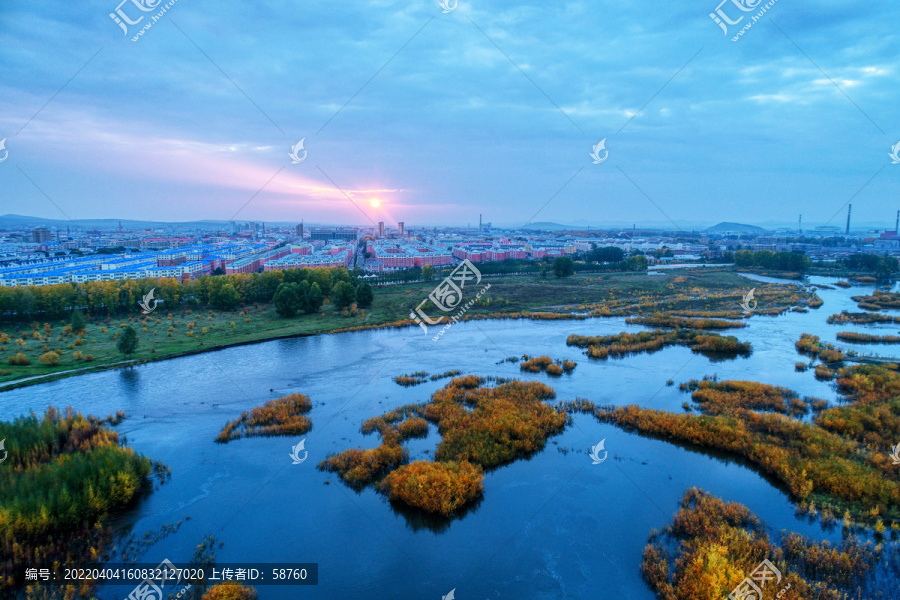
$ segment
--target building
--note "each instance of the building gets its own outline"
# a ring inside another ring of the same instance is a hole
[[[383,239],[384,235],[384,222],[379,222],[378,225],[378,237]]]
[[[310,240],[322,240],[324,241],[333,240],[356,241],[358,237],[358,230],[349,228],[345,229],[338,229],[334,228],[330,229],[322,228],[311,230]]]
[[[32,242],[37,243],[41,243],[53,240],[52,239],[52,234],[48,228],[44,227],[39,227],[32,230]]]
[[[304,234],[304,226],[302,222],[296,226],[296,235],[301,238],[303,238]]]
[[[398,222],[398,233],[400,237],[404,236],[404,222]]]

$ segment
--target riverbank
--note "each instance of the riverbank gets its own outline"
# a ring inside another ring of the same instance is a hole
[[[389,326],[417,326],[408,316],[434,289],[439,282],[432,280],[376,289],[373,305],[365,310],[345,311],[327,303],[317,313],[289,318],[280,317],[271,303],[245,306],[236,311],[182,310],[167,312],[161,307],[149,315],[89,319],[86,330],[79,335],[65,332],[66,322],[13,324],[0,328],[0,357],[7,359],[21,352],[30,364],[4,365],[0,369],[0,391],[84,374],[273,340]],[[730,271],[705,269],[660,273],[636,273],[580,274],[561,279],[526,275],[491,277],[491,291],[472,306],[466,317],[479,319],[510,318],[585,318],[585,306],[595,312],[612,306],[618,313],[639,312],[647,308],[647,299],[662,305],[675,298],[696,298],[698,289],[708,290],[710,298],[718,294],[733,294],[751,287],[746,279]],[[138,349],[126,360],[116,347],[118,336],[128,325],[136,330],[139,341]],[[43,364],[41,357],[51,350],[59,356],[56,364]],[[703,310],[704,301],[691,300],[697,309]],[[430,308],[432,318],[441,314],[436,308]]]

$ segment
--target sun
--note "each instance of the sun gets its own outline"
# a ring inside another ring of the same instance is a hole
[[[370,201],[370,205],[374,208],[375,208],[379,207],[381,203],[379,199],[375,198]]]

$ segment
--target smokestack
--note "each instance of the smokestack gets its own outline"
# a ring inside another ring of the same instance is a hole
[[[799,215],[798,226],[798,235],[802,236],[802,214]]]
[[[481,231],[483,230],[482,221],[482,214],[479,214],[479,231]]]
[[[900,210],[898,210],[897,215],[897,219],[895,225],[895,234],[900,235]]]
[[[850,230],[851,214],[852,208],[852,204],[848,204],[848,210],[846,226],[845,235],[848,235]]]

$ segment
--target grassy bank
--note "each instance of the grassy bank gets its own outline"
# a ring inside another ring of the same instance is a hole
[[[271,304],[252,304],[234,311],[180,310],[168,312],[163,305],[148,316],[89,318],[85,330],[79,334],[66,329],[67,321],[5,324],[0,330],[0,384],[5,387],[25,385],[141,361],[161,360],[225,347],[287,337],[322,334],[348,328],[371,327],[408,320],[410,312],[429,296],[438,281],[377,288],[372,308],[347,312],[327,303],[315,314],[282,318]],[[467,313],[474,317],[500,318],[511,313],[557,312],[604,312],[611,314],[638,314],[687,306],[700,311],[741,310],[735,303],[750,286],[746,280],[729,271],[699,270],[653,275],[638,273],[585,274],[559,279],[529,275],[493,277],[482,279],[492,287]],[[136,330],[139,341],[138,349],[126,359],[116,348],[118,337],[128,325]],[[774,295],[781,295],[783,300],[798,300],[793,289],[771,286]],[[51,364],[40,361],[47,353],[56,354],[58,360]],[[757,293],[762,309],[764,296],[758,286]],[[435,317],[442,313],[432,308],[428,314]],[[8,364],[9,358],[26,364]]]

